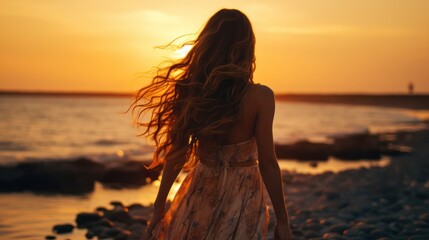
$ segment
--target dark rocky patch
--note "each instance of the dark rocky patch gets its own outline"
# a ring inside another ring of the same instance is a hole
[[[53,232],[58,234],[71,233],[73,231],[74,227],[72,224],[58,224],[53,227]]]
[[[21,163],[15,166],[2,166],[0,169],[0,192],[20,191],[24,191],[28,190],[36,192],[74,194],[88,193],[93,191],[96,180],[104,170],[104,166],[89,159],[82,158],[75,161],[58,161]]]
[[[275,147],[276,153],[278,158],[288,159],[307,160],[328,160],[329,155],[332,151],[332,147],[330,144],[320,143],[314,143],[307,141],[302,141],[289,145],[282,145],[276,144]]]
[[[362,159],[369,160],[379,160],[383,155],[392,156],[399,156],[405,154],[411,153],[411,148],[403,145],[395,144],[397,140],[396,135],[392,135],[391,133],[379,134],[373,134],[366,132],[360,133],[332,137],[332,143],[315,143],[306,140],[291,144],[276,144],[275,147],[276,154],[279,159],[291,159],[303,161],[310,161],[314,165],[314,161],[326,161],[331,156],[343,161],[354,161]]]
[[[45,161],[35,162],[27,162],[9,166],[0,166],[0,192],[32,191],[38,193],[84,194],[92,192],[95,186],[95,182],[99,181],[106,185],[113,186],[120,188],[132,186],[141,186],[158,178],[161,168],[150,170],[146,169],[142,162],[134,161],[130,161],[112,166],[106,166],[98,162],[85,158],[81,158],[74,160]]]
[[[128,187],[139,186],[144,185],[154,180],[158,179],[161,169],[160,167],[154,170],[148,170],[142,162],[138,161],[129,161],[114,167],[107,169],[103,176],[99,179],[101,183],[107,186],[114,187]]]

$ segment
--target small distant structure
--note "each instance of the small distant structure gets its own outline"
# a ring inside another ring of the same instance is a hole
[[[411,82],[409,82],[408,87],[408,91],[410,95],[413,95],[414,93],[414,84]]]

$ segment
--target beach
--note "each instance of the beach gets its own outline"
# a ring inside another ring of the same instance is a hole
[[[291,224],[296,239],[428,239],[429,220],[427,207],[429,195],[428,144],[429,140],[428,121],[414,116],[423,116],[428,112],[422,111],[409,113],[410,109],[352,106],[346,105],[278,102],[274,129],[277,153],[282,171]],[[115,98],[41,97],[31,98],[27,96],[23,98],[12,97],[14,102],[31,102],[33,108],[43,115],[35,120],[42,128],[30,130],[36,135],[29,135],[33,142],[27,145],[25,141],[2,141],[2,155],[5,163],[0,168],[0,208],[3,213],[0,222],[0,236],[9,239],[39,239],[45,237],[51,239],[81,239],[97,236],[101,239],[141,239],[152,212],[152,203],[159,185],[160,171],[147,172],[142,165],[148,161],[152,149],[146,145],[138,145],[133,139],[133,132],[121,127],[125,121],[112,118],[105,123],[90,120],[111,116],[113,111],[107,106],[123,107],[127,101]],[[63,139],[66,133],[50,133],[52,123],[60,121],[55,116],[61,116],[63,121],[76,123],[74,125],[60,128],[70,132],[72,138],[56,146],[50,136]],[[172,199],[186,173],[182,173],[174,184],[168,199]],[[270,205],[270,221],[268,239],[273,239],[274,213]],[[91,130],[97,125],[102,126],[91,133],[79,132],[74,128],[86,123],[85,129]],[[72,103],[76,106],[58,114],[63,105]],[[25,115],[13,120],[20,124],[25,123]],[[118,136],[104,130],[117,128]],[[96,110],[99,115],[82,117]],[[71,154],[78,148],[81,154]],[[16,134],[12,128],[8,135]]]
[[[320,174],[303,174],[287,171],[282,171],[288,208],[292,230],[296,239],[408,239],[412,240],[429,239],[429,214],[428,210],[429,198],[429,151],[427,147],[429,140],[429,130],[414,132],[403,132],[397,133],[396,143],[412,147],[414,151],[410,154],[392,157],[389,166],[364,168],[342,171],[337,173],[327,172]],[[100,206],[97,211],[90,213],[78,213],[76,220],[79,226],[88,229],[87,236],[113,237],[117,239],[141,239],[141,233],[145,230],[147,221],[150,216],[153,207],[136,204],[125,206],[121,203],[113,201],[110,206]],[[270,204],[270,219],[268,239],[274,239],[275,215]]]
[[[240,240],[257,239],[277,240],[275,205],[279,222],[286,219],[282,204],[283,192],[294,240],[429,240],[429,0],[409,1],[239,1],[39,1],[0,1],[1,34],[0,57],[0,240],[143,240],[154,212],[154,204],[162,206],[166,199],[164,223],[155,228],[161,239],[165,228],[172,231],[165,236],[172,239]],[[163,171],[165,164],[184,152],[186,163],[181,170]],[[171,172],[178,173],[175,179],[169,178]]]
[[[374,167],[343,171],[338,173],[328,172],[321,174],[303,174],[287,171],[282,171],[291,224],[295,239],[429,239],[429,215],[427,205],[429,201],[429,151],[426,146],[429,141],[429,130],[397,133],[397,143],[413,147],[413,154],[392,157],[390,165],[383,167]],[[150,205],[133,204],[125,207],[121,202],[112,201],[111,206],[100,206],[97,211],[90,213],[79,213],[76,218],[78,224],[89,229],[87,236],[115,237],[115,239],[141,239],[141,232],[144,231],[152,210]],[[275,224],[274,213],[270,205],[270,222],[268,239],[273,239],[273,231]]]
[[[288,207],[293,230],[297,239],[429,239],[429,151],[427,147],[429,140],[429,130],[410,133],[398,133],[398,141],[413,148],[413,154],[392,157],[389,165],[385,167],[362,168],[355,170],[348,170],[335,174],[331,172],[314,175],[296,174],[288,172],[283,172]],[[274,224],[270,224],[271,230]]]

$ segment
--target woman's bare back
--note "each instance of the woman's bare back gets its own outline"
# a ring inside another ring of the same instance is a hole
[[[205,139],[207,138],[200,139],[200,144],[209,144],[226,145],[240,143],[248,140],[255,136],[255,128],[257,117],[257,110],[258,94],[259,90],[265,86],[258,84],[251,84],[246,91],[245,95],[243,97],[241,104],[239,115],[236,121],[230,129],[228,133],[216,139]]]

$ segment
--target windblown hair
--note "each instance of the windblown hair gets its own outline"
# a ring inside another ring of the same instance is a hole
[[[232,9],[222,9],[212,16],[196,39],[191,42],[193,46],[186,56],[166,67],[160,68],[150,84],[142,88],[137,92],[135,100],[131,105],[134,122],[145,129],[140,135],[151,138],[154,142],[156,149],[152,163],[148,168],[153,168],[167,161],[174,161],[186,156],[185,169],[195,165],[196,161],[195,155],[198,145],[198,140],[202,138],[216,138],[227,132],[238,116],[241,101],[246,90],[250,83],[253,83],[253,73],[255,69],[255,38],[250,21],[242,12]],[[147,122],[143,120],[144,113],[149,113],[151,117]]]

